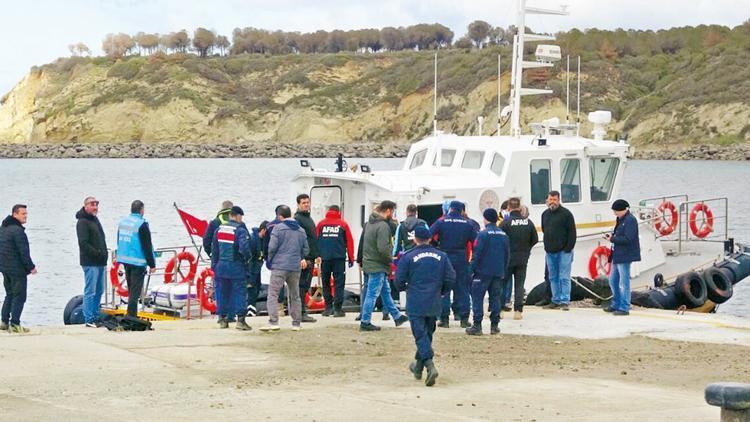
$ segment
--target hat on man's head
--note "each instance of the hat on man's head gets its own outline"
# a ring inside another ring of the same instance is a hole
[[[431,238],[431,234],[429,229],[424,225],[419,225],[414,229],[414,234],[415,238],[425,240],[427,240]]]
[[[629,203],[623,199],[619,199],[614,201],[611,208],[615,211],[623,211],[630,207]]]
[[[489,221],[491,223],[496,223],[498,220],[498,215],[497,211],[493,208],[488,208],[483,212],[483,216],[485,220]]]
[[[453,209],[457,211],[461,211],[465,209],[465,207],[463,203],[457,200],[454,200],[450,202],[450,209]]]
[[[231,215],[243,215],[244,217],[244,213],[242,209],[238,206],[232,206],[230,212]]]

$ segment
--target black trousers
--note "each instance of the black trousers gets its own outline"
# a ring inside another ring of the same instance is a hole
[[[138,305],[142,294],[144,283],[144,279],[147,271],[146,267],[136,266],[128,264],[124,264],[126,279],[129,293],[128,298],[127,315],[137,317]]]
[[[257,302],[261,287],[261,276],[260,272],[250,274],[248,282],[247,293],[247,305],[255,308]]]
[[[299,282],[299,290],[301,305],[302,312],[304,315],[307,311],[306,310],[305,295],[308,293],[311,286],[312,277],[313,277],[312,273],[314,265],[314,261],[310,260],[307,260],[307,266],[305,269],[301,270]]]
[[[512,276],[513,281],[514,295],[514,311],[523,312],[524,286],[527,273],[527,263],[520,265],[511,265],[508,267],[507,274],[509,280]]]
[[[27,277],[8,276],[7,274],[3,274],[3,283],[6,294],[3,304],[1,313],[2,322],[7,324],[20,325],[20,320],[21,316],[27,296]]]
[[[340,310],[343,305],[346,272],[346,261],[342,259],[340,260],[326,260],[321,262],[321,276],[324,297],[327,310],[333,308]],[[334,280],[334,285],[333,296],[330,284],[331,275]]]

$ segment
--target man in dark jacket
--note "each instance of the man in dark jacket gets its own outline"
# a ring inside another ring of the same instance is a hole
[[[449,213],[434,223],[430,228],[433,238],[437,239],[439,249],[445,252],[450,259],[456,273],[456,281],[453,291],[453,304],[454,314],[458,315],[461,321],[461,328],[469,328],[470,300],[470,282],[468,272],[468,254],[467,249],[476,238],[477,232],[474,225],[466,218],[462,216],[461,211],[465,206],[459,201],[451,201],[449,208]],[[451,308],[451,299],[449,293],[443,299],[443,311],[438,327],[449,328],[449,315]]]
[[[271,270],[271,278],[268,291],[267,306],[269,318],[269,324],[261,328],[262,331],[276,331],[280,329],[278,323],[278,296],[282,287],[286,284],[289,297],[289,312],[292,317],[292,331],[299,331],[301,327],[301,304],[299,284],[300,270],[305,268],[308,261],[304,258],[310,254],[306,235],[304,229],[291,216],[291,210],[287,205],[277,207],[278,216],[284,220],[275,226],[271,232],[271,237],[268,248],[267,263]]]
[[[436,322],[442,313],[442,296],[450,291],[455,280],[455,273],[447,255],[429,244],[431,235],[426,226],[418,225],[414,231],[414,239],[416,245],[402,256],[398,265],[395,280],[395,284],[399,290],[407,291],[407,312],[417,349],[415,360],[409,367],[415,378],[421,379],[424,367],[428,370],[425,382],[427,386],[433,386],[438,375],[433,362],[434,353],[432,347],[432,341],[436,326]]]
[[[363,253],[362,266],[367,278],[367,290],[362,307],[362,312],[360,324],[360,331],[377,331],[381,329],[370,322],[377,298],[380,297],[383,303],[383,308],[391,314],[397,327],[408,321],[408,318],[400,313],[392,298],[388,281],[388,275],[391,271],[392,234],[390,222],[396,206],[394,202],[386,200],[380,203],[369,219],[363,235]]]
[[[296,199],[298,209],[295,214],[294,218],[304,230],[306,235],[309,248],[309,253],[305,258],[307,265],[300,271],[299,292],[301,299],[302,322],[316,322],[316,319],[308,315],[304,299],[311,286],[313,268],[315,263],[319,261],[320,254],[317,242],[316,225],[310,214],[311,203],[309,195],[305,194],[299,194]]]
[[[7,330],[14,333],[25,333],[30,331],[21,325],[20,320],[27,294],[27,275],[37,273],[35,265],[30,257],[29,244],[23,225],[27,222],[28,215],[26,205],[17,204],[12,207],[12,213],[4,219],[0,227],[0,272],[3,276],[3,283],[6,294],[3,304],[1,314],[0,330]]]
[[[612,242],[612,269],[609,281],[613,293],[613,297],[610,307],[604,310],[615,315],[629,315],[631,293],[630,288],[630,268],[632,262],[637,262],[641,260],[639,238],[638,221],[629,211],[629,205],[624,199],[618,199],[612,204],[612,209],[617,219],[613,233],[604,236]]]
[[[100,318],[100,310],[101,297],[104,291],[108,254],[104,231],[97,216],[99,201],[93,197],[87,197],[84,201],[84,205],[76,214],[77,223],[76,228],[79,249],[80,263],[83,269],[85,282],[84,289],[83,311],[86,327],[95,327]]]
[[[409,204],[406,209],[407,218],[399,224],[396,231],[393,251],[392,255],[397,258],[400,253],[405,253],[415,246],[414,237],[414,231],[417,226],[429,227],[425,221],[417,217],[418,207],[413,204]]]
[[[213,220],[209,224],[203,238],[203,249],[210,258],[213,242],[213,236],[219,226],[228,222],[233,203],[228,200],[222,202],[221,209]]]
[[[354,247],[352,234],[348,224],[343,220],[338,206],[334,205],[329,207],[325,219],[319,222],[316,228],[321,261],[320,265],[322,285],[325,302],[325,309],[322,316],[344,317],[343,304],[346,275],[346,266],[347,258],[349,269],[354,265]],[[330,279],[333,275],[334,282],[334,296],[331,291]]]
[[[257,314],[257,310],[256,306],[261,287],[261,272],[264,259],[263,250],[263,241],[266,236],[268,221],[262,221],[258,228],[253,228],[250,237],[250,251],[251,255],[248,264],[247,311],[247,316],[253,316]]]
[[[234,205],[230,210],[230,218],[228,222],[220,225],[216,230],[213,237],[211,260],[216,282],[217,308],[218,322],[221,329],[228,328],[229,320],[233,317],[237,316],[236,329],[244,331],[252,330],[245,320],[247,308],[247,263],[251,255],[250,246],[250,236],[242,220],[244,213],[240,207]]]
[[[538,235],[535,225],[528,217],[523,215],[519,198],[512,198],[507,202],[510,211],[508,216],[501,224],[501,228],[508,236],[510,243],[510,259],[503,289],[503,307],[509,302],[511,288],[515,291],[513,308],[515,312],[514,319],[518,320],[522,319],[524,292],[524,286],[531,249],[538,241]]]
[[[485,228],[478,234],[473,251],[469,272],[472,281],[471,290],[473,313],[473,325],[465,330],[468,335],[482,335],[482,326],[484,299],[486,293],[489,292],[489,304],[491,328],[490,334],[500,334],[499,324],[501,308],[502,284],[508,264],[509,256],[509,240],[507,235],[497,226],[498,214],[494,208],[488,208],[483,213]]]
[[[144,202],[136,200],[131,203],[131,214],[120,221],[117,236],[117,261],[124,266],[128,289],[128,300],[127,315],[137,318],[138,304],[142,295],[145,275],[148,267],[151,273],[155,272],[156,268],[154,253],[150,230],[148,223],[143,217],[145,212]]]
[[[560,204],[560,194],[556,191],[550,191],[547,200],[548,209],[543,212],[541,219],[543,234],[543,239],[546,255],[546,261],[552,293],[552,303],[546,306],[547,309],[561,309],[565,311],[569,310],[571,283],[570,278],[573,259],[573,252],[576,242],[576,234],[575,219],[571,212]]]

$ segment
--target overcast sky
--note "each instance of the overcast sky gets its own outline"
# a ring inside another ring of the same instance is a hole
[[[25,76],[31,66],[47,63],[59,57],[68,55],[67,45],[82,41],[100,55],[101,40],[108,32],[122,32],[134,34],[140,31],[164,33],[184,29],[191,31],[201,25],[229,36],[235,27],[254,27],[306,32],[317,30],[375,28],[439,22],[449,27],[459,36],[465,34],[467,23],[479,19],[505,27],[514,23],[515,0],[294,0],[200,0],[0,0],[0,37],[10,45],[10,51],[6,49],[0,62],[0,95],[8,91]],[[560,4],[567,4],[571,13],[569,17],[529,17],[527,25],[538,32],[551,32],[573,28],[614,28],[655,29],[704,24],[739,25],[750,17],[750,0],[528,0],[529,6],[554,7]]]

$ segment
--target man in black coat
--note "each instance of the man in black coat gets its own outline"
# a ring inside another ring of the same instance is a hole
[[[76,229],[79,248],[80,264],[83,269],[85,282],[84,289],[83,311],[86,327],[95,327],[100,318],[99,310],[105,285],[106,268],[108,259],[108,254],[105,236],[102,226],[97,216],[99,201],[93,197],[86,197],[82,208],[76,214],[77,223]]]
[[[313,265],[320,262],[320,256],[317,238],[316,224],[310,215],[311,202],[308,194],[299,194],[296,199],[298,208],[293,217],[305,231],[309,248],[309,252],[305,259],[307,262],[307,266],[301,270],[299,286],[302,310],[302,322],[316,322],[316,319],[308,315],[305,302],[305,295],[311,287]]]
[[[570,279],[573,259],[573,252],[576,242],[576,232],[575,219],[571,212],[560,204],[560,193],[552,190],[548,195],[547,202],[548,209],[543,212],[541,219],[543,234],[543,241],[546,254],[546,261],[552,293],[552,302],[545,308],[552,309],[561,309],[565,311],[569,310],[571,283]]]
[[[27,221],[27,206],[18,204],[13,206],[11,215],[5,218],[0,226],[0,272],[3,276],[3,283],[6,294],[1,314],[0,330],[6,330],[17,333],[27,333],[28,329],[20,325],[20,319],[26,299],[27,285],[27,276],[38,272],[29,254],[29,243],[23,226]]]
[[[533,222],[521,212],[520,198],[511,198],[508,202],[509,216],[501,222],[501,229],[508,235],[510,242],[510,257],[509,266],[506,272],[506,280],[503,293],[505,301],[503,307],[507,304],[510,297],[511,282],[515,292],[514,301],[514,319],[518,320],[522,319],[524,288],[527,270],[527,266],[531,250],[538,241],[538,236],[536,228]]]

